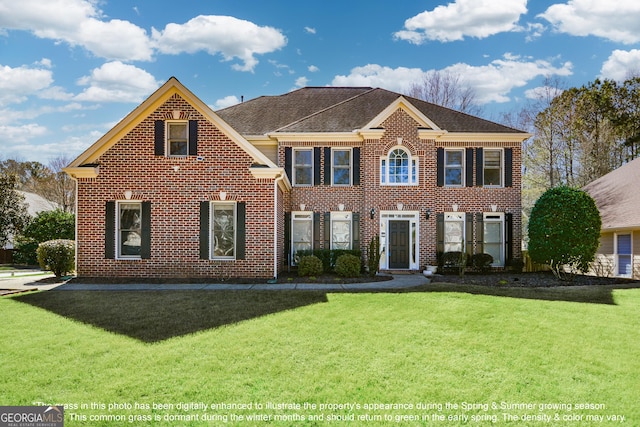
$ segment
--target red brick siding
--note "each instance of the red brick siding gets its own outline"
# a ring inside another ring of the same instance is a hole
[[[273,180],[256,180],[249,171],[253,159],[178,95],[171,98],[109,149],[99,158],[100,170],[97,179],[78,182],[78,275],[88,277],[205,277],[214,278],[241,277],[273,277],[273,209],[274,187]],[[216,200],[221,190],[227,191],[228,199],[246,202],[246,260],[216,261],[199,259],[199,202],[207,200]],[[122,199],[125,189],[134,192],[133,198],[151,202],[151,259],[135,260],[105,259],[104,251],[105,205],[106,201]],[[191,120],[198,120],[198,155],[204,159],[199,161],[193,156],[185,158],[170,158],[154,155],[154,121],[162,119],[173,110],[187,112]]]
[[[284,146],[361,147],[361,185],[350,187],[315,186],[311,187],[294,187],[291,196],[291,211],[299,210],[299,203],[305,203],[306,209],[322,213],[338,210],[338,204],[343,203],[346,211],[360,212],[360,240],[363,253],[372,237],[380,232],[380,210],[396,210],[397,202],[402,202],[404,211],[419,211],[420,267],[436,262],[436,214],[452,210],[452,204],[459,204],[458,211],[471,213],[490,212],[493,204],[497,205],[499,212],[511,213],[513,217],[513,238],[512,243],[513,257],[520,257],[521,225],[521,144],[452,142],[440,143],[433,140],[421,140],[418,135],[418,124],[404,111],[398,110],[381,125],[386,130],[381,140],[366,140],[362,143],[344,143],[333,141],[315,143],[305,142],[283,144],[279,150],[280,164],[284,164]],[[513,186],[502,188],[469,187],[457,188],[437,187],[437,168],[436,149],[446,147],[509,147],[513,149]],[[398,138],[402,138],[402,145],[418,158],[418,186],[380,186],[380,157],[387,155],[390,149],[398,144]],[[375,208],[375,217],[371,221],[369,212],[371,208]],[[323,224],[321,226],[321,241],[325,240]],[[426,209],[431,211],[430,219],[425,219]],[[324,149],[321,162],[324,167]]]

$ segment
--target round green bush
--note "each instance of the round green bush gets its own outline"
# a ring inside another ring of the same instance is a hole
[[[335,271],[339,276],[344,277],[356,277],[360,276],[361,267],[361,263],[360,258],[350,254],[343,254],[337,258],[335,265]]]
[[[321,259],[313,255],[309,255],[301,257],[298,263],[298,275],[302,277],[309,276],[317,276],[323,274],[323,265]]]
[[[72,240],[59,239],[44,242],[39,244],[37,251],[37,257],[40,267],[45,270],[49,270],[53,272],[57,278],[59,278],[74,270],[75,258],[75,242]]]

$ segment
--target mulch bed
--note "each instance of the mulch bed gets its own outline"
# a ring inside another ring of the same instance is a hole
[[[610,277],[609,278],[583,275],[576,275],[572,281],[563,281],[558,279],[550,272],[520,273],[498,273],[483,274],[467,273],[462,277],[456,274],[436,275],[432,278],[432,282],[489,286],[492,287],[547,287],[570,286],[624,285],[640,286],[640,281],[636,280],[622,278]]]

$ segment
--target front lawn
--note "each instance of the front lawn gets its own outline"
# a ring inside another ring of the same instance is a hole
[[[182,426],[228,425],[330,425],[355,420],[351,425],[492,425],[495,419],[498,425],[614,425],[606,416],[624,416],[626,425],[639,425],[640,365],[640,289],[609,290],[610,299],[594,298],[593,302],[574,302],[565,298],[535,299],[535,295],[499,290],[500,294],[488,296],[475,288],[437,285],[412,292],[389,293],[254,292],[104,292],[54,291],[0,299],[0,362],[0,405],[31,405],[36,402],[66,404],[65,426],[155,425]],[[587,421],[602,416],[604,422]],[[256,415],[261,421],[246,421]]]

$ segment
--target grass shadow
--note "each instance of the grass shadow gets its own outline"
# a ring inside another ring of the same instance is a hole
[[[306,292],[290,291],[129,291],[107,292],[85,291],[61,292],[53,291],[34,293],[13,297],[14,300],[50,311],[64,317],[101,328],[108,331],[128,336],[146,343],[151,343],[239,322],[271,314],[328,301],[326,293],[314,291]]]
[[[503,297],[547,301],[557,301],[612,305],[616,305],[613,295],[613,291],[619,289],[631,289],[639,287],[638,283],[634,284],[628,284],[580,286],[534,287],[503,287],[467,284],[445,283],[432,283],[418,287],[402,290],[398,292],[450,292]]]

